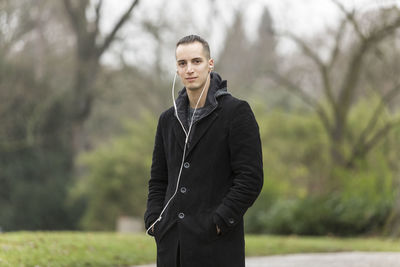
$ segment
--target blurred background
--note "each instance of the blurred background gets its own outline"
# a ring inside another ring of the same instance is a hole
[[[176,41],[187,34],[198,34],[209,41],[217,72],[228,81],[228,89],[232,94],[249,102],[252,106],[259,124],[263,147],[265,182],[260,197],[246,215],[246,233],[311,235],[381,235],[400,236],[400,1],[356,0],[266,0],[252,1],[204,0],[196,1],[174,0],[141,1],[81,0],[0,0],[0,231],[33,230],[116,230],[127,221],[143,231],[142,219],[146,204],[147,190],[156,123],[160,113],[172,105],[170,92],[175,66],[174,52]]]

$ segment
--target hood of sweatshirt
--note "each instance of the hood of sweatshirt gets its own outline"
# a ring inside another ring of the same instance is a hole
[[[202,112],[203,115],[196,119],[193,123],[209,115],[218,105],[218,98],[222,97],[222,96],[231,94],[227,90],[227,81],[222,79],[220,75],[215,72],[210,72],[210,85],[207,94],[206,101],[204,107],[204,112]],[[179,93],[177,100],[176,98],[177,114],[179,118],[187,131],[189,127],[187,121],[189,101],[185,86]]]

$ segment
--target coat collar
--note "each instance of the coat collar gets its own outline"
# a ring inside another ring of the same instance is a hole
[[[227,90],[227,81],[221,79],[220,75],[214,72],[211,72],[210,86],[208,91],[205,105],[205,109],[203,115],[194,122],[189,139],[189,144],[187,154],[187,156],[212,124],[218,115],[218,98],[225,95],[230,94]],[[189,102],[186,90],[184,87],[179,93],[179,95],[176,101],[177,109],[177,114],[183,125],[188,132],[187,113]],[[183,149],[185,139],[185,135],[183,130],[177,118],[174,129],[175,135],[181,148]],[[203,118],[207,117],[207,119]]]
[[[218,105],[217,98],[226,94],[230,94],[227,90],[227,81],[222,79],[219,74],[215,72],[210,72],[210,85],[208,90],[205,104],[205,108],[204,115],[197,120],[199,120],[211,113]],[[187,116],[187,112],[189,103],[187,92],[185,86],[179,93],[178,97],[176,101],[177,110],[177,114],[182,122],[186,130],[188,130]]]

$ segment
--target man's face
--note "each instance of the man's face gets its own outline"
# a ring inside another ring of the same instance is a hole
[[[176,49],[176,58],[177,70],[182,82],[186,88],[186,89],[194,91],[199,89],[202,90],[207,80],[207,76],[212,67],[214,63],[213,59],[208,59],[201,43],[197,42],[192,43],[184,44],[179,45]]]

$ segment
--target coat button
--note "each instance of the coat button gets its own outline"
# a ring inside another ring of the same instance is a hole
[[[230,224],[234,224],[235,222],[236,221],[232,218],[229,218],[228,221]]]
[[[185,217],[184,212],[183,214],[182,212],[178,214],[178,216],[181,220],[182,219]]]
[[[180,192],[184,194],[187,192],[187,191],[186,187],[181,187]]]
[[[185,168],[189,168],[190,166],[191,165],[187,162],[185,162],[184,165]]]

